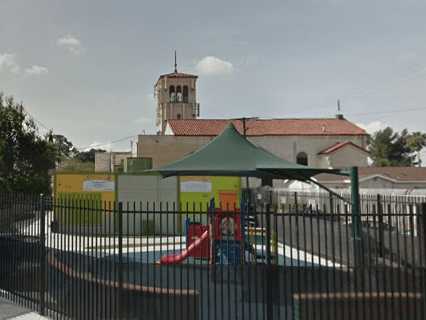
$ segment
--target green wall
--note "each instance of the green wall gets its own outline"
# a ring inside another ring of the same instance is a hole
[[[208,179],[212,185],[211,192],[179,192],[179,200],[181,204],[181,209],[185,211],[187,207],[189,212],[196,211],[206,211],[211,198],[214,197],[215,199],[215,206],[219,208],[219,192],[237,192],[237,207],[239,208],[240,201],[241,179],[240,177],[204,177],[204,179]],[[195,176],[194,179],[198,179]]]

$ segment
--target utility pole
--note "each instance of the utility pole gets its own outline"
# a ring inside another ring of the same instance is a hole
[[[246,122],[247,118],[245,117],[242,118],[243,128],[243,135],[246,140],[247,138],[247,129]],[[247,193],[250,191],[248,191],[249,189],[249,178],[250,177],[246,176],[246,185]]]

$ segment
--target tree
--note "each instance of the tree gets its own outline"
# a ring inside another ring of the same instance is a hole
[[[50,185],[49,170],[55,168],[56,151],[55,147],[46,139],[38,134],[38,130],[32,119],[24,113],[22,104],[15,103],[14,99],[0,94],[0,191],[18,191],[23,192],[46,193],[50,192]]]
[[[373,161],[375,166],[411,166],[418,165],[420,160],[419,153],[426,144],[426,134],[415,132],[410,134],[406,128],[399,133],[395,132],[392,128],[388,127],[378,131],[371,137],[369,149]]]
[[[74,157],[78,155],[78,151],[73,145],[65,136],[57,134],[53,134],[51,131],[46,138],[52,143],[56,150],[57,159],[56,159],[58,163],[62,162],[65,159],[69,159]]]
[[[76,156],[77,159],[83,162],[95,162],[95,154],[98,153],[103,153],[107,151],[102,149],[97,149],[91,148],[91,149],[87,151],[79,152]]]
[[[75,152],[73,157],[62,161],[60,165],[56,170],[63,171],[82,171],[89,172],[95,170],[95,153],[99,152],[101,153],[106,152],[105,150],[92,148],[91,150],[80,152]]]
[[[424,133],[418,132],[414,132],[408,137],[407,141],[409,148],[416,154],[417,160],[415,164],[419,166],[421,166],[422,163],[420,155],[421,150],[426,146],[426,134]]]

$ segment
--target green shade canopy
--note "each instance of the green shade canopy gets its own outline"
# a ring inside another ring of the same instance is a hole
[[[304,181],[319,173],[330,173],[337,174],[341,171],[330,169],[316,169],[290,162],[282,159],[262,148],[256,146],[242,136],[235,128],[233,124],[229,124],[222,133],[207,144],[193,153],[188,155],[182,159],[152,171],[158,171],[163,177],[174,176],[233,176],[268,177],[283,179],[291,179]]]

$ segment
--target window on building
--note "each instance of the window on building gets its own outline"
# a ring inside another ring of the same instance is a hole
[[[178,102],[182,102],[182,90],[181,86],[177,86],[176,89],[176,94],[177,100]]]
[[[181,114],[178,113],[177,115],[177,119],[180,120],[181,118]]]
[[[170,100],[171,102],[175,102],[176,98],[175,88],[174,86],[170,86],[169,89],[169,94]]]
[[[187,103],[188,101],[188,86],[183,86],[183,102]]]
[[[296,161],[298,164],[305,165],[307,166],[308,164],[308,157],[306,153],[305,152],[301,152],[297,154]]]

